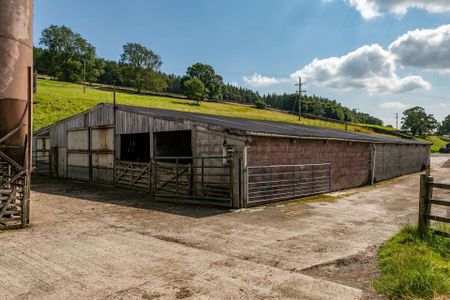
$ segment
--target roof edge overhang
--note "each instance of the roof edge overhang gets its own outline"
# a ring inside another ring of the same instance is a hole
[[[363,143],[374,144],[384,144],[405,145],[409,145],[414,146],[412,145],[423,146],[431,146],[433,143],[419,142],[406,142],[404,139],[398,142],[394,141],[390,142],[386,141],[373,141],[367,140],[345,139],[336,138],[320,137],[313,137],[301,136],[276,134],[272,134],[257,132],[253,132],[249,131],[245,133],[250,136],[272,137],[281,138],[285,138],[305,140],[325,140],[345,142]]]

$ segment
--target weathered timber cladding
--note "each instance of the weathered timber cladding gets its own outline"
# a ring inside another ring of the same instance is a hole
[[[202,128],[198,128],[195,133],[195,150],[196,156],[225,156],[224,150],[226,146],[231,146],[237,151],[242,151],[242,149],[245,145],[245,140],[242,138],[237,138],[229,135],[223,132],[212,132],[206,129]]]
[[[298,140],[285,138],[267,137],[254,137],[248,149],[248,166],[273,165],[309,164],[331,163],[331,189],[334,191],[354,187],[361,186],[369,183],[370,175],[370,170],[371,144],[367,143],[356,143],[336,141],[310,140]]]
[[[67,147],[67,131],[71,129],[94,127],[112,125],[114,121],[114,116],[112,106],[108,106],[98,105],[98,106],[88,111],[74,116],[56,123],[50,127],[50,133],[51,147]]]
[[[94,182],[107,183],[113,183],[114,154],[114,128],[101,127],[103,128],[92,128],[90,136],[91,140],[90,147],[91,145],[91,157],[92,179]]]
[[[429,146],[425,145],[406,145],[384,144],[376,144],[375,181],[381,181],[403,175],[421,171],[425,169],[429,164],[430,157],[429,156]]]
[[[156,132],[167,131],[190,130],[192,126],[191,122],[185,121],[187,122],[180,121],[161,119],[156,118],[144,115],[141,115],[125,111],[117,110],[116,115],[116,134],[128,134],[137,133]]]

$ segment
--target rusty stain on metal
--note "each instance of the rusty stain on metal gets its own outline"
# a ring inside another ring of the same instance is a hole
[[[32,121],[32,75],[33,61],[32,28],[33,0],[0,0],[0,158],[7,163],[7,171],[0,183],[0,226],[25,227],[29,222],[29,202],[31,159]]]
[[[0,149],[19,164],[23,164],[25,156],[28,116],[29,111],[26,107],[29,105],[28,92],[28,75],[27,68],[33,65],[32,30],[32,0],[0,0],[0,137],[3,137],[18,127],[23,126],[19,131],[10,137],[0,145]]]

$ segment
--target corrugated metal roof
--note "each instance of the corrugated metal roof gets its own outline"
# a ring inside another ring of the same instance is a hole
[[[348,131],[296,124],[284,122],[261,120],[205,114],[178,111],[152,108],[148,108],[124,105],[117,105],[117,109],[133,113],[180,121],[188,120],[209,125],[221,127],[231,132],[249,135],[271,135],[301,138],[324,139],[344,140],[362,142],[404,144],[430,144],[412,140],[388,137],[377,135],[366,134]],[[113,104],[103,104],[107,106]]]

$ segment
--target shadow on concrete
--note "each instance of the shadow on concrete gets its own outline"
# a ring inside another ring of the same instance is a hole
[[[185,216],[195,218],[201,218],[230,213],[230,209],[215,207],[190,204],[184,204],[154,201],[150,197],[150,193],[120,188],[109,185],[100,184],[76,181],[72,180],[54,178],[45,176],[32,176],[31,190],[35,192],[71,197],[88,201],[93,201],[155,211]]]

